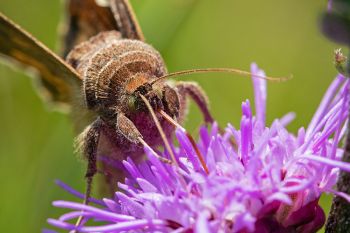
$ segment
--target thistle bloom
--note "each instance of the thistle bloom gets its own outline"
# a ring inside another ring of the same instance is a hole
[[[71,231],[75,226],[69,221],[83,214],[85,223],[78,227],[78,232],[242,232],[315,232],[324,224],[325,215],[318,203],[321,193],[328,192],[350,199],[346,194],[340,193],[332,189],[336,182],[339,170],[350,171],[350,165],[340,161],[343,150],[338,146],[345,132],[349,106],[349,80],[339,75],[330,86],[307,129],[300,128],[297,135],[289,133],[285,127],[294,118],[293,114],[288,114],[280,119],[276,119],[269,128],[265,123],[266,109],[266,81],[261,79],[253,79],[255,94],[255,117],[248,100],[242,104],[242,117],[239,129],[229,124],[222,134],[215,123],[210,130],[204,127],[200,128],[197,146],[204,159],[204,165],[200,159],[183,129],[177,129],[176,134],[179,146],[172,145],[177,162],[169,163],[159,160],[159,155],[171,160],[168,152],[157,152],[146,146],[145,151],[148,159],[136,165],[130,158],[122,163],[129,174],[124,183],[118,183],[120,190],[112,199],[94,200],[95,206],[87,206],[77,203],[65,201],[55,201],[52,205],[73,210],[57,219],[48,219],[49,224]],[[252,63],[251,72],[257,76],[264,76],[264,72]],[[67,186],[62,184],[69,192],[75,192]]]
[[[332,8],[332,0],[328,0],[327,9],[329,12]]]

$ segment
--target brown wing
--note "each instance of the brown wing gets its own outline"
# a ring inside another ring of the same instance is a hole
[[[100,32],[105,31],[116,30],[117,26],[116,22],[114,18],[113,14],[108,6],[106,7],[100,6],[96,4],[95,0],[67,0],[67,20],[68,18],[67,26],[64,37],[64,56],[66,56],[74,46],[82,42],[87,40]]]
[[[116,30],[121,32],[124,38],[143,40],[143,36],[129,3],[125,0],[68,0],[67,4],[68,12],[68,26],[65,31],[64,42],[65,44],[63,52],[65,57],[73,47],[81,42],[88,40],[91,37],[101,32],[105,31]],[[103,2],[106,4],[99,4],[96,2]]]
[[[80,88],[81,82],[81,78],[75,71],[75,70],[68,65],[59,57],[51,51],[44,45],[17,25],[9,20],[7,17],[0,13],[0,54],[10,59],[15,60],[24,65],[35,68],[39,73],[40,78],[48,96],[55,102],[66,104],[70,104],[72,100],[74,92]]]
[[[135,39],[144,41],[144,36],[139,25],[135,15],[131,6],[128,0],[110,0],[110,5],[118,26],[118,29],[121,33],[124,38]]]

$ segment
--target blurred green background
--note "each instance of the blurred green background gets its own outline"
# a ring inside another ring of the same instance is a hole
[[[333,50],[338,46],[324,39],[318,29],[318,16],[326,6],[326,1],[284,0],[257,0],[243,1],[221,0],[151,0],[137,1],[132,2],[148,42],[158,49],[164,57],[170,71],[199,67],[233,67],[248,70],[251,62],[256,61],[270,76],[282,76],[293,74],[293,79],[285,83],[268,83],[268,122],[290,111],[296,112],[297,118],[288,128],[295,133],[298,127],[307,125],[326,88],[336,73],[332,63]],[[72,144],[74,136],[71,123],[67,116],[61,113],[50,111],[32,88],[31,79],[22,71],[14,70],[0,63],[0,181],[0,231],[5,232],[38,232],[47,227],[46,218],[57,217],[60,211],[51,206],[52,201],[58,199],[74,199],[54,184],[54,179],[60,179],[79,190],[83,190],[84,163],[78,161],[74,155]],[[64,10],[64,5],[62,1],[32,0],[0,0],[0,10],[57,52],[59,41],[57,34],[57,26]],[[237,125],[240,118],[240,105],[243,100],[252,97],[252,86],[250,80],[236,76],[221,74],[204,74],[184,78],[198,81],[210,97],[212,113],[223,127],[228,121]],[[185,126],[194,134],[201,120],[198,110],[191,105],[190,114]],[[328,211],[330,201],[329,197],[322,200]]]

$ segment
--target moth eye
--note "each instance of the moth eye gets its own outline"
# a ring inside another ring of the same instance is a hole
[[[175,90],[169,87],[170,86],[165,86],[163,92],[163,102],[165,109],[166,112],[172,116],[176,116],[177,117],[179,113],[179,109],[180,105],[178,96]]]

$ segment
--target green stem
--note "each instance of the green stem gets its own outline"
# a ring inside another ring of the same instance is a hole
[[[335,196],[333,199],[331,208],[328,219],[326,224],[325,233],[346,233],[350,232],[350,204],[345,199],[338,196]],[[337,183],[337,190],[346,194],[350,194],[350,173],[342,171],[340,171],[339,177]],[[348,119],[347,136],[346,136],[344,152],[342,160],[345,162],[350,162],[350,113]],[[348,76],[349,78],[350,70],[350,64],[348,59],[347,67],[346,68]]]

